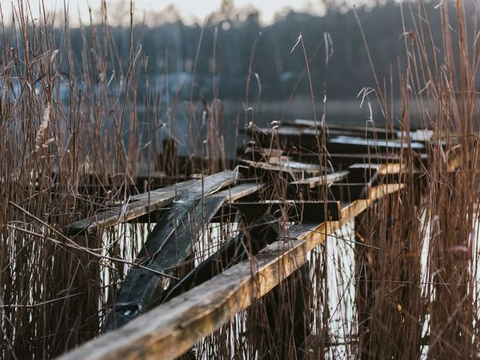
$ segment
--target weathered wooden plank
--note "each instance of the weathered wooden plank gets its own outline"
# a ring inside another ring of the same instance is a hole
[[[425,141],[404,141],[388,138],[388,135],[379,133],[372,137],[373,133],[359,133],[355,131],[347,134],[345,131],[328,130],[325,136],[327,140],[327,148],[330,153],[366,153],[375,149],[378,152],[385,152],[388,148],[390,152],[395,150],[406,149],[408,148],[418,152],[425,152]],[[279,136],[284,142],[287,146],[284,150],[289,151],[295,147],[301,146],[305,149],[313,150],[319,146],[318,136],[323,136],[321,127],[317,129],[311,128],[298,128],[289,126],[285,126],[274,130],[268,128],[256,129],[253,132],[258,140],[260,146],[264,147],[268,147],[271,141],[271,136]],[[247,134],[251,132],[249,128]]]
[[[384,137],[392,134],[392,129],[381,128],[377,127],[367,126],[357,126],[337,124],[327,124],[326,127],[328,136],[342,135],[353,136],[359,136],[372,138],[375,137],[382,136]],[[312,131],[316,126],[318,129],[322,129],[322,125],[321,122],[317,122],[316,125],[314,120],[304,119],[296,119],[292,121],[286,121],[282,122],[282,126],[284,125],[294,127],[298,129],[302,129]]]
[[[254,194],[266,187],[266,183],[258,183],[250,182],[231,187],[214,194],[214,196],[225,197],[227,203],[236,201],[240,199]],[[165,208],[159,208],[159,209],[135,219],[135,222],[140,223],[145,223],[152,219],[156,219],[160,218],[162,211],[165,211]]]
[[[264,148],[257,145],[254,141],[250,141],[245,149],[240,153],[244,155],[243,157],[247,159],[257,161],[264,160],[268,161],[270,159],[278,159],[285,155],[283,149],[276,149],[271,147],[269,148]]]
[[[156,190],[150,192],[150,200],[147,193],[141,194],[130,197],[127,203],[121,206],[116,206],[112,209],[101,212],[95,215],[81,220],[67,226],[65,230],[66,235],[76,235],[85,233],[94,234],[100,228],[104,229],[126,221],[131,220],[167,205],[173,200],[175,196],[182,193],[196,182],[194,180],[181,183]]]
[[[129,202],[122,206],[118,206],[110,210],[97,214],[93,216],[76,222],[66,227],[65,231],[67,235],[76,235],[84,233],[94,234],[100,228],[104,229],[139,217],[153,211],[170,204],[173,199],[178,195],[192,188],[197,188],[202,186],[203,179],[179,184],[156,190],[151,192],[150,198],[148,198],[148,193],[135,196],[130,199],[136,201]],[[233,183],[237,177],[238,173],[231,171],[227,171],[211,176],[219,176],[223,178],[222,187],[227,186]],[[205,181],[209,178],[208,176]]]
[[[252,167],[266,170],[277,171],[282,171],[303,172],[311,174],[317,174],[326,171],[326,168],[316,164],[309,164],[293,161],[288,159],[276,159],[277,161],[273,161],[268,163],[259,161],[259,162],[247,160],[242,160],[242,162]]]
[[[407,149],[409,148],[415,151],[425,151],[425,145],[419,142],[413,142],[407,143],[406,141],[394,140],[366,139],[359,137],[337,136],[339,137],[328,139],[327,148],[332,149],[336,152],[340,152],[348,148],[348,152],[358,153],[359,152],[368,152],[369,148],[380,152],[388,149],[392,150],[397,149]]]
[[[197,179],[193,179],[178,183],[173,185],[154,190],[150,191],[150,193],[146,192],[129,197],[131,201],[137,201],[148,200],[149,195],[151,199],[157,197],[161,197],[165,195],[176,191],[178,194],[188,188],[192,185],[196,183]]]
[[[409,132],[402,130],[398,126],[393,128],[387,127],[361,126],[357,126],[338,124],[327,124],[326,127],[328,136],[338,136],[336,135],[352,136],[368,138],[389,137],[393,136],[398,139],[405,138],[409,138],[414,141],[418,141],[423,142],[432,140],[435,134],[435,132],[431,130],[412,128]],[[319,129],[323,129],[321,122],[307,119],[296,119],[294,120],[281,122],[281,127],[287,128],[292,127],[301,130],[306,130],[310,131],[314,130],[315,126]],[[263,131],[272,129],[260,129]]]
[[[405,164],[395,163],[386,163],[380,165],[377,170],[377,173],[383,175],[396,174],[400,174],[404,172],[405,172],[406,168]]]
[[[238,200],[244,197],[254,194],[262,189],[266,187],[266,183],[261,183],[252,182],[248,183],[244,183],[228,189],[223,190],[217,193],[216,196],[224,196],[228,202],[233,202]]]
[[[293,121],[284,121],[279,125],[281,126],[274,129],[266,127],[260,128],[256,128],[253,132],[257,135],[262,135],[265,137],[270,137],[273,135],[278,135],[285,138],[306,137],[315,137],[323,131],[323,127],[320,121],[316,123],[312,120],[302,120],[298,119]],[[349,136],[367,138],[385,138],[386,136],[397,135],[397,133],[385,128],[358,126],[328,124],[330,125],[325,126],[327,137],[344,136]],[[249,129],[243,132],[249,134],[253,130]]]
[[[326,185],[346,179],[349,173],[348,171],[338,172],[329,174],[322,176],[313,177],[300,180],[291,183],[292,186],[306,186],[309,188],[314,188],[322,185]]]
[[[259,178],[263,181],[271,181],[273,176],[280,176],[284,179],[289,182],[297,181],[307,177],[320,175],[329,172],[329,169],[325,168],[318,164],[308,164],[284,159],[275,163],[269,163],[262,161],[241,160],[245,164],[249,167],[240,167],[240,171],[248,177]]]
[[[385,175],[388,174],[397,174],[402,173],[405,169],[405,164],[395,163],[372,164],[368,163],[357,163],[350,166],[349,169],[350,171],[359,170],[365,172],[369,172],[381,174]]]
[[[368,199],[355,201],[342,210],[342,220],[338,222],[325,222],[321,224],[304,225],[285,234],[286,241],[277,241],[263,250],[251,261],[244,261],[212,279],[142,316],[134,320],[121,329],[104,335],[85,344],[60,358],[64,360],[97,359],[168,359],[178,357],[186,351],[197,341],[214,331],[238,312],[247,308],[253,300],[263,296],[307,261],[307,253],[324,242],[326,237],[369,207],[373,202],[386,195],[400,190],[403,185],[382,185],[371,190]]]
[[[345,169],[354,164],[359,163],[379,164],[384,163],[400,163],[406,160],[405,156],[401,156],[400,153],[388,153],[390,154],[373,152],[367,153],[362,152],[356,153],[341,153],[329,152],[328,159],[334,165],[336,170]],[[306,154],[302,152],[290,152],[289,154],[292,159],[300,159],[304,162],[313,163],[318,162],[318,154],[314,154],[310,153]],[[417,167],[424,163],[425,165],[428,158],[428,154],[416,153],[414,159],[414,163]]]
[[[217,195],[211,195],[229,184],[235,179],[236,174],[232,172],[225,172],[210,176],[198,181],[181,195],[176,197],[148,237],[138,256],[138,261],[143,267],[132,268],[128,274],[115,302],[114,307],[107,316],[104,330],[110,330],[122,326],[133,318],[157,305],[164,290],[164,278],[158,275],[158,272],[173,274],[176,268],[185,261],[190,254],[193,245],[207,225],[227,199],[229,194]]]
[[[406,167],[404,164],[396,163],[370,164],[364,163],[362,164],[355,164],[349,167],[349,180],[356,182],[365,182],[366,185],[365,190],[365,195],[368,187],[388,183],[400,183],[400,174],[404,173]]]

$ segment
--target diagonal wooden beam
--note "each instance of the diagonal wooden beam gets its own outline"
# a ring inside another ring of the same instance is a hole
[[[193,244],[197,241],[206,227],[221,207],[232,196],[232,191],[227,191],[217,194],[220,189],[228,185],[235,179],[230,172],[223,172],[205,178],[174,199],[168,209],[164,212],[148,238],[138,256],[138,261],[143,267],[133,267],[129,272],[115,301],[114,307],[109,313],[106,319],[105,330],[112,330],[122,326],[135,317],[158,305],[164,291],[165,279],[157,274],[161,272],[173,275],[175,269],[183,263],[191,253]]]

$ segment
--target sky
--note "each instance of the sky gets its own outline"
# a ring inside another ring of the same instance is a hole
[[[289,8],[298,11],[310,9],[311,12],[321,13],[323,8],[321,5],[322,0],[263,0],[259,1],[245,0],[234,0],[235,7],[240,8],[251,6],[255,6],[261,12],[261,21],[265,23],[269,23],[273,21],[276,12]],[[175,6],[180,12],[183,18],[190,22],[195,18],[202,22],[211,12],[218,10],[221,4],[222,0],[174,0]],[[84,21],[88,20],[88,4],[94,9],[99,9],[102,0],[66,0],[70,7],[70,18],[72,24],[78,17],[77,13],[78,9]],[[135,14],[142,14],[149,11],[159,12],[164,9],[173,2],[170,0],[135,0]],[[5,18],[10,17],[12,4],[16,4],[19,0],[0,0],[0,4]],[[47,11],[51,11],[55,9],[59,10],[63,8],[63,0],[43,0]],[[37,17],[39,5],[42,0],[30,0],[33,15]],[[113,8],[123,1],[127,5],[129,0],[107,0],[107,8]],[[365,0],[350,0],[352,4],[356,2],[365,2]]]

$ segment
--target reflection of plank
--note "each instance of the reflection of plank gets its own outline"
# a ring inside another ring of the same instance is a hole
[[[105,326],[106,330],[117,328],[128,322],[132,318],[148,310],[157,305],[165,285],[163,277],[159,276],[158,272],[172,274],[175,268],[182,264],[191,253],[193,245],[213,217],[228,198],[228,194],[212,195],[223,187],[228,185],[235,179],[235,173],[225,172],[210,176],[198,181],[180,196],[176,197],[148,237],[146,242],[137,259],[144,266],[131,269],[116,300],[114,308],[108,315]],[[156,274],[148,269],[155,270]]]
[[[250,306],[253,300],[263,296],[307,261],[307,254],[325,241],[326,236],[333,232],[362,212],[376,200],[390,193],[398,191],[402,186],[380,186],[372,190],[368,199],[356,201],[342,210],[342,220],[338,222],[327,222],[320,224],[305,225],[290,232],[287,237],[289,241],[277,241],[263,250],[251,261],[244,261],[212,279],[142,316],[119,330],[107,334],[87,343],[61,358],[65,360],[90,359],[113,359],[124,358],[127,353],[129,359],[148,358],[163,359],[176,358],[185,352],[197,341],[214,331],[238,312]]]
[[[129,198],[132,202],[103,212],[93,216],[76,222],[66,227],[66,235],[73,235],[81,234],[86,232],[91,234],[95,233],[97,229],[110,227],[126,221],[134,219],[155,210],[167,205],[173,200],[175,196],[182,193],[187,189],[195,184],[195,181],[189,181],[181,183],[150,192],[150,199],[147,194],[142,194]],[[232,179],[234,179],[234,174],[231,175]]]

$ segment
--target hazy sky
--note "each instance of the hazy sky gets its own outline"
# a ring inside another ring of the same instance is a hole
[[[145,11],[151,10],[160,11],[168,6],[169,4],[174,3],[184,18],[190,19],[194,16],[202,21],[209,13],[219,9],[222,0],[177,0],[172,2],[171,0],[135,0],[135,9],[137,14],[141,14]],[[261,11],[261,19],[265,22],[271,22],[275,13],[280,10],[289,7],[295,10],[304,10],[310,7],[313,11],[320,12],[322,8],[321,6],[322,0],[259,0],[255,1],[249,0],[234,0],[235,7],[243,7],[253,5]],[[88,3],[94,9],[100,9],[101,0],[66,0],[70,5],[70,13],[72,21],[77,18],[77,8],[79,9],[84,19],[88,19]],[[47,10],[60,9],[63,7],[63,0],[44,0]],[[16,4],[18,0],[0,0],[1,5],[5,16],[9,16],[11,12],[11,3]],[[38,14],[38,7],[42,0],[30,0],[30,2],[34,15]],[[128,0],[107,0],[107,7],[113,8],[121,2],[128,3]],[[365,0],[350,0],[351,4],[365,2]]]

